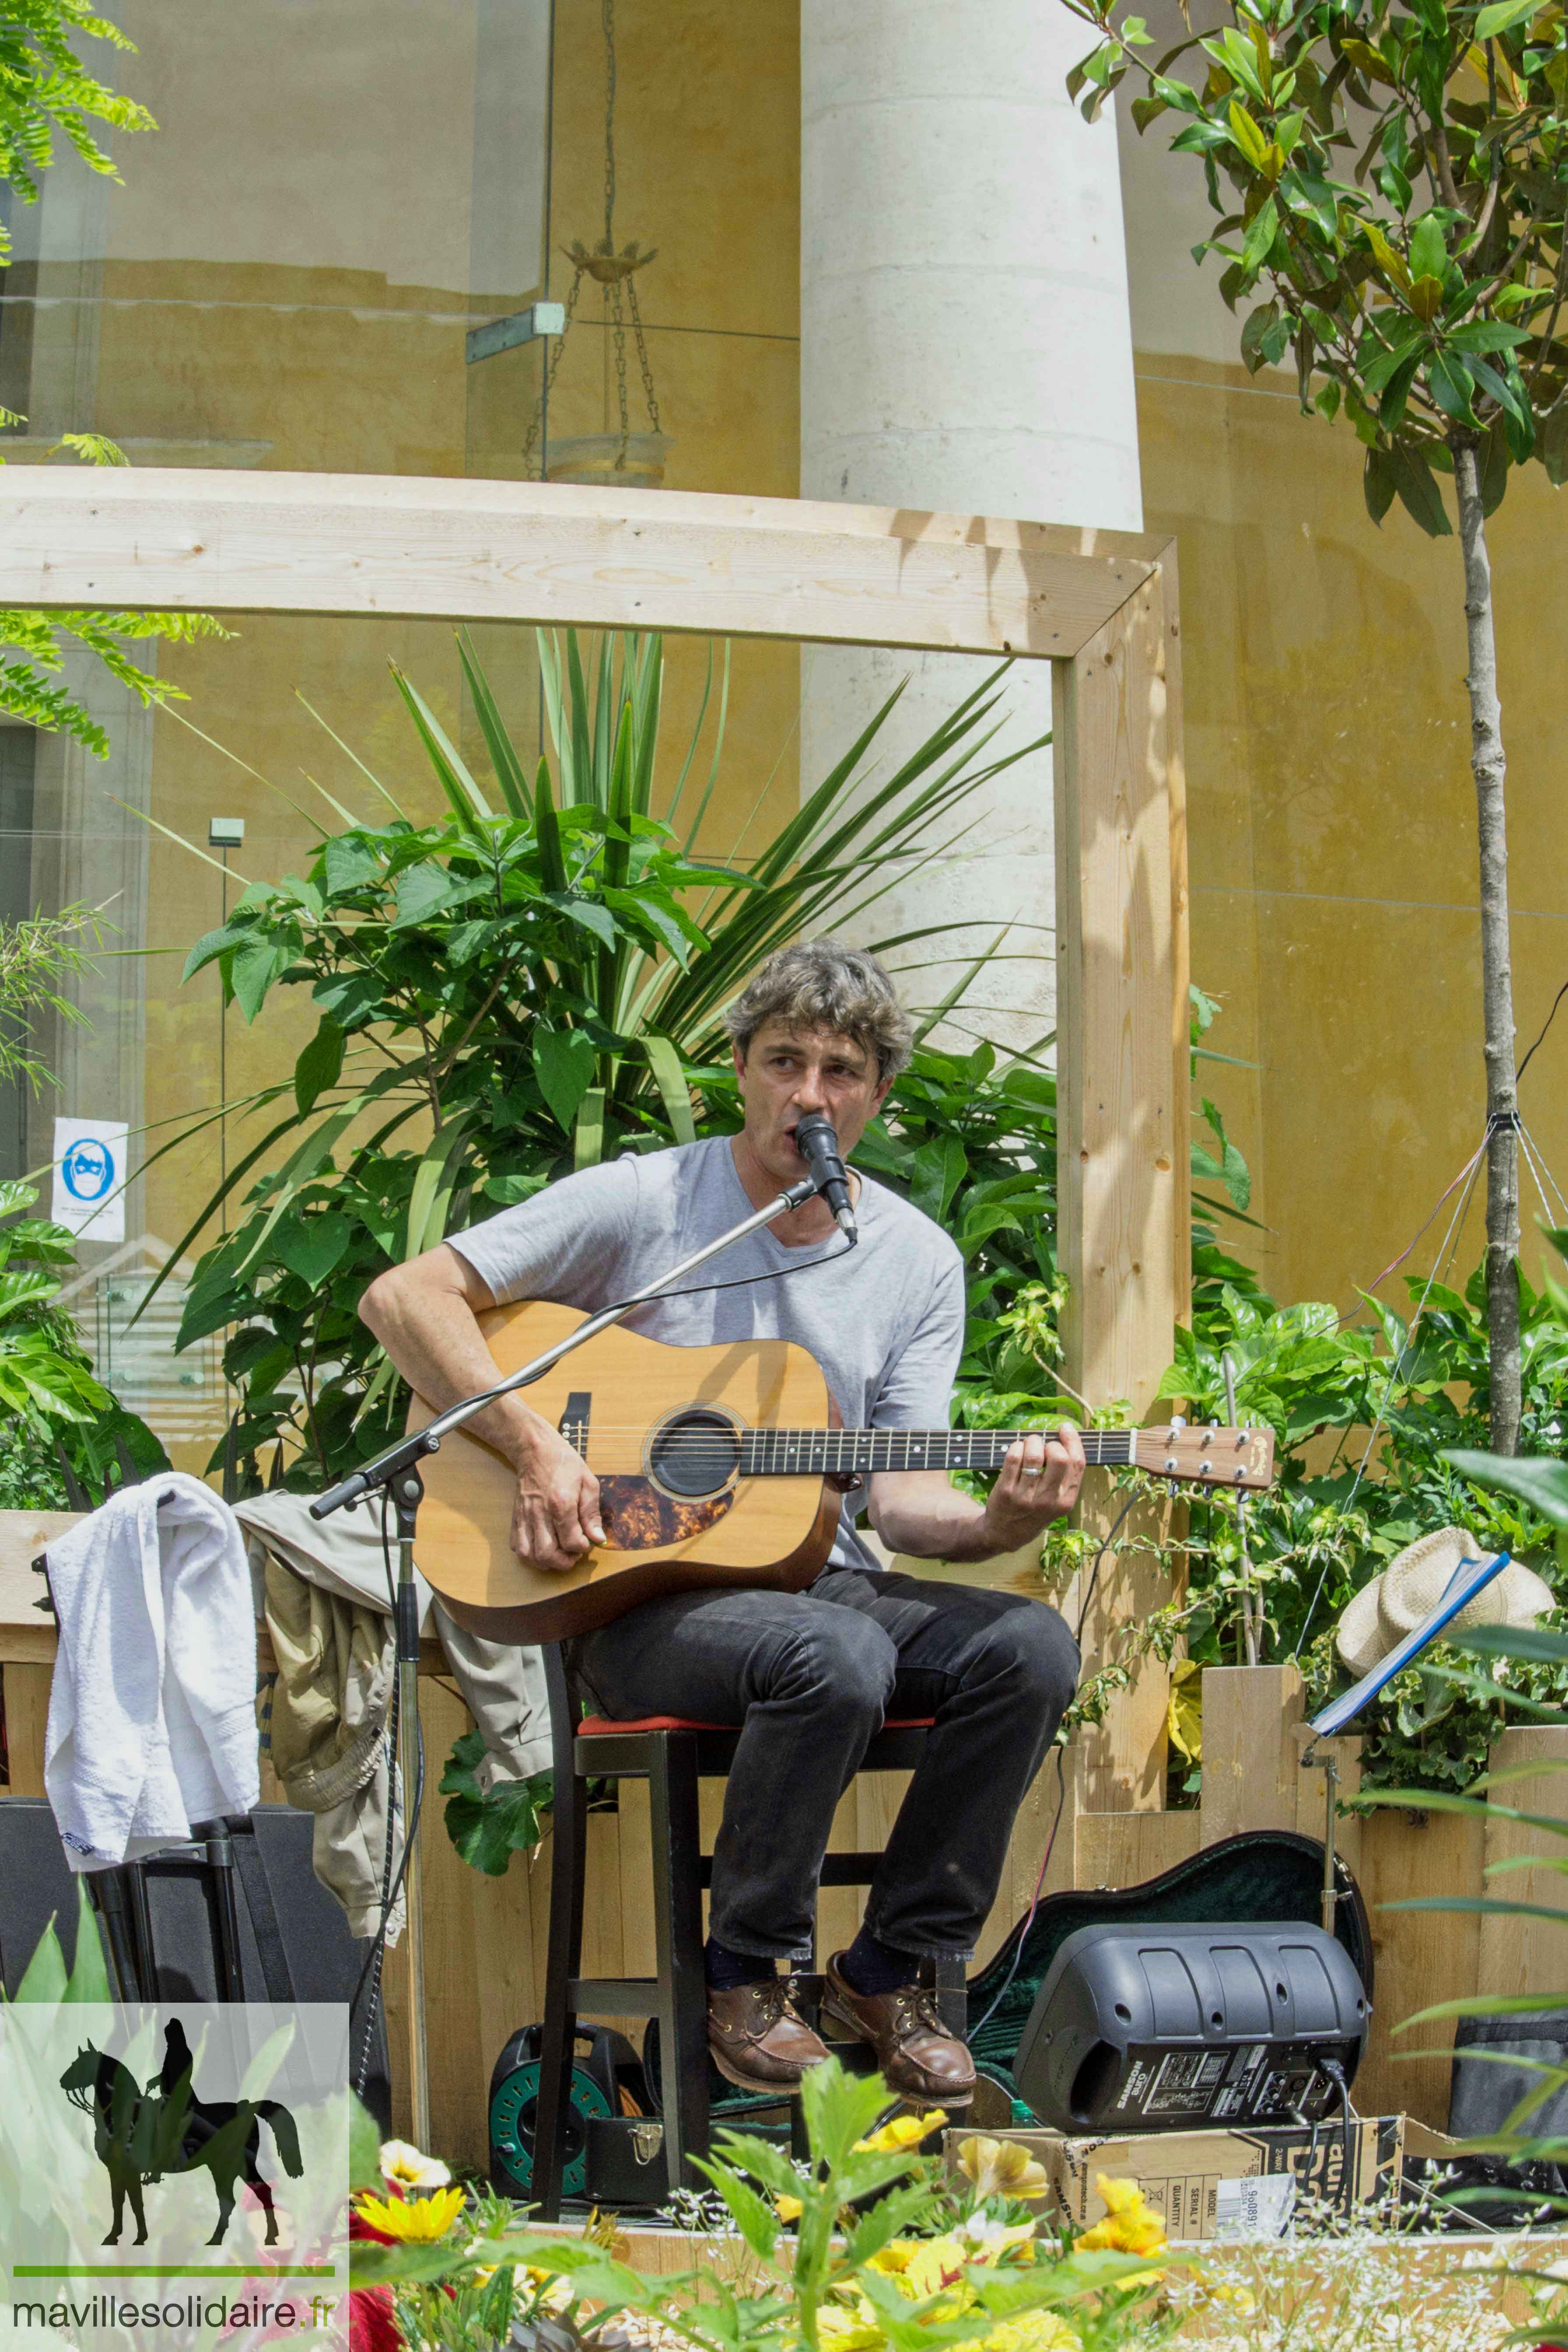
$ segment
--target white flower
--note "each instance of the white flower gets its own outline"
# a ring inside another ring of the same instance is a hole
[[[992,2249],[998,2252],[1007,2247],[1029,2241],[1036,2234],[1031,2221],[1010,2225],[998,2219],[977,2212],[967,2217],[952,2234],[976,2245]]]
[[[441,2160],[426,2157],[410,2144],[398,2140],[391,2140],[381,2145],[379,2151],[379,2165],[384,2179],[404,2189],[433,2189],[449,2186],[452,2177],[448,2167]]]

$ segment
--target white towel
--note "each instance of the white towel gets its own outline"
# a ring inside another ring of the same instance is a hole
[[[168,1472],[120,1493],[47,1548],[49,1581],[58,1620],[58,1646],[47,1726],[45,1785],[68,1860],[76,1870],[103,1867],[187,1838],[194,1821],[252,1810],[259,1797],[255,1695],[257,1653],[250,1577],[243,1537],[233,1512],[201,1480]]]

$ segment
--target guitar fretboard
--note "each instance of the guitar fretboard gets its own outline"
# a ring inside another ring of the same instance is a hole
[[[829,1430],[765,1428],[744,1431],[740,1437],[740,1475],[861,1475],[879,1471],[932,1469],[997,1470],[1012,1446],[1037,1432],[994,1430]],[[1134,1431],[1122,1429],[1085,1433],[1081,1442],[1089,1465],[1126,1466],[1132,1463]]]

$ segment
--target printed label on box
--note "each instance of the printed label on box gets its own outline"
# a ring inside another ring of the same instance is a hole
[[[1217,2240],[1260,2236],[1282,2239],[1289,2231],[1296,2202],[1297,2184],[1295,2174],[1282,2173],[1222,2179],[1216,2185],[1213,2233]]]

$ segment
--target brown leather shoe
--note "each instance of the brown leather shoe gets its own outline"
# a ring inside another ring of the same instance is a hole
[[[969,2103],[975,2087],[975,2069],[968,2048],[943,2023],[931,1990],[917,1984],[885,1994],[867,1995],[857,1992],[840,1973],[841,1952],[829,1959],[823,2011],[874,2047],[880,2071],[890,2086],[904,2095],[935,2102],[950,2107]]]
[[[739,2086],[757,2091],[795,2091],[807,2070],[827,2059],[826,2048],[792,2004],[788,1979],[772,1979],[726,1990],[708,1989],[708,2041],[712,2058],[723,2075]]]

